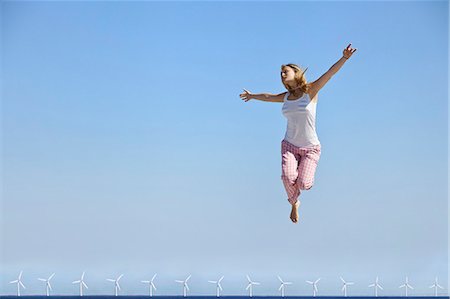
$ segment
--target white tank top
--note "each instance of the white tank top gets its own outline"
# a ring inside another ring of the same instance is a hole
[[[287,119],[287,130],[284,139],[290,143],[298,147],[310,147],[321,144],[317,136],[315,128],[316,110],[317,102],[312,101],[307,93],[304,93],[302,97],[296,100],[288,100],[289,92],[287,92],[284,98],[284,103],[282,107],[282,113]]]

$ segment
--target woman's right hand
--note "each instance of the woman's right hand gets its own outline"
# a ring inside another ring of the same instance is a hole
[[[251,98],[252,100],[252,94],[248,91],[246,89],[242,89],[245,91],[241,94],[240,93],[240,98],[246,102],[250,100]]]

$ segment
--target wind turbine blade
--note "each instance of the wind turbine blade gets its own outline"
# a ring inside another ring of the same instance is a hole
[[[293,283],[291,282],[284,282],[285,285],[291,285]]]
[[[305,281],[310,284],[315,284],[311,281]]]
[[[280,291],[283,287],[283,284],[281,284],[278,290]]]
[[[83,272],[81,278],[81,280],[83,280],[85,275],[85,272]]]
[[[175,282],[182,283],[184,283],[184,281],[179,280],[175,280]]]
[[[152,286],[155,291],[156,289],[156,288],[154,284],[152,282],[151,284],[151,288]]]
[[[122,274],[117,278],[117,282],[118,281],[122,278],[124,274]]]
[[[246,288],[247,291],[251,285],[251,283],[249,283]]]
[[[157,275],[156,273],[155,273],[151,280],[152,282],[154,280]]]
[[[283,283],[284,283],[280,276],[277,276],[280,282]]]
[[[87,284],[83,281],[82,280],[82,284],[87,290],[88,288]]]
[[[376,284],[372,284],[367,287],[374,287],[375,285]]]
[[[344,291],[346,288],[346,286],[344,285],[341,290],[342,291]]]
[[[251,282],[256,285],[260,285],[260,283],[258,282]]]
[[[44,281],[45,283],[46,279],[38,278],[38,280],[43,281]]]
[[[189,275],[186,279],[185,281],[187,282],[191,277],[191,275]]]
[[[437,286],[438,288],[443,289],[444,289],[442,286],[438,285]]]
[[[23,271],[20,271],[20,273],[18,279],[19,281],[21,279]]]
[[[143,283],[149,284],[151,282],[149,281],[140,281]]]
[[[13,280],[15,281],[11,281],[10,283],[17,283],[19,281],[17,280]]]
[[[50,282],[48,285],[50,290],[52,290],[52,288],[50,284]]]
[[[249,282],[251,282],[251,280],[247,274],[246,276]]]
[[[115,280],[113,279],[105,279],[108,281],[115,282]]]
[[[353,282],[348,282],[345,284],[349,285],[353,285],[355,283]]]
[[[222,291],[223,290],[220,284],[218,285],[220,290]]]
[[[121,288],[119,284],[117,284],[118,289],[121,290]]]
[[[55,274],[54,272],[48,279],[49,280],[51,280]]]
[[[218,283],[220,283],[224,277],[223,275],[219,280]]]
[[[322,278],[320,278],[316,280],[315,283],[317,284],[321,279]]]
[[[187,284],[185,286],[188,291],[190,290]]]
[[[26,288],[22,282],[20,280],[19,283],[24,289]]]
[[[382,290],[384,290],[381,285],[378,285],[378,287]]]
[[[216,284],[218,282],[214,281],[207,281],[210,283]]]
[[[73,284],[80,283],[79,279],[78,281],[74,281],[72,282]]]
[[[343,283],[346,283],[344,279],[341,277],[340,278]]]

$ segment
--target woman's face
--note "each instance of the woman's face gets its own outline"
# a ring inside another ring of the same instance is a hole
[[[295,74],[294,70],[290,67],[286,66],[287,67],[283,67],[281,71],[281,78],[284,83],[290,83],[295,82],[294,78]]]

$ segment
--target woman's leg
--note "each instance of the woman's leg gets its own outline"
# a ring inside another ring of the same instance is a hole
[[[283,141],[282,144],[282,176],[281,176],[286,192],[288,196],[288,200],[291,205],[290,219],[295,223],[299,222],[298,221],[298,208],[300,204],[298,198],[300,194],[300,190],[297,183],[298,179],[298,168],[300,156],[298,152],[298,148],[294,146],[287,142]]]
[[[288,198],[288,200],[292,205],[296,203],[300,194],[300,190],[298,186],[297,187],[299,162],[298,160],[299,156],[296,152],[295,147],[289,143],[283,140],[282,143],[282,173],[281,178],[283,182]]]
[[[314,183],[314,178],[316,170],[321,153],[321,148],[319,144],[313,148],[307,149],[302,149],[300,154],[301,158],[298,167],[298,175],[297,184],[300,190],[307,190],[311,189]]]

